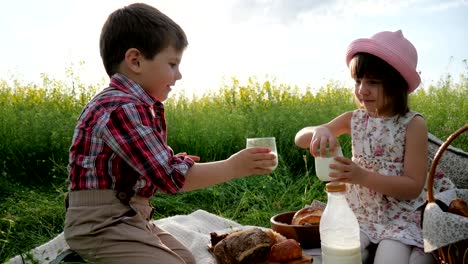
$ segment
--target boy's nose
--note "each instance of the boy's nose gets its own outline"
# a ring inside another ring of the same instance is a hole
[[[176,74],[176,80],[178,80],[182,79],[182,75],[180,71],[178,70]]]

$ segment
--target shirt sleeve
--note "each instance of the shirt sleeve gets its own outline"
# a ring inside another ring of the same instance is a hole
[[[162,134],[157,130],[147,107],[142,105],[126,104],[112,111],[103,133],[103,138],[108,145],[112,149],[136,171],[141,175],[149,176],[153,184],[160,190],[166,193],[178,193],[185,183],[185,175],[189,168],[195,163],[189,158],[181,158],[174,156],[172,150],[167,144]]]

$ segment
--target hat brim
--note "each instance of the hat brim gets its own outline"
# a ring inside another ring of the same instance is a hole
[[[371,54],[378,57],[383,60],[389,64],[399,72],[408,84],[408,93],[410,93],[416,89],[419,85],[421,80],[419,75],[415,69],[411,66],[407,64],[404,58],[401,58],[399,54],[393,50],[387,45],[383,45],[376,40],[372,39],[361,38],[354,41],[349,45],[347,50],[346,57],[346,63],[348,67],[351,60],[355,54],[362,52]]]

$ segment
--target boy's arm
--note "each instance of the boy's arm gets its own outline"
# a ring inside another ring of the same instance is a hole
[[[183,153],[174,156],[172,149],[165,142],[162,136],[153,130],[150,117],[145,113],[146,109],[142,106],[129,104],[111,113],[111,118],[103,132],[103,138],[109,146],[135,170],[141,175],[148,175],[160,190],[167,193],[176,193],[182,190],[184,191],[197,189],[224,182],[231,179],[257,174],[269,174],[273,170],[261,168],[274,166],[276,157],[268,148],[252,148],[241,150],[226,160],[206,163],[194,163],[190,156]]]
[[[249,149],[244,149],[234,154],[226,160],[204,163],[195,163],[188,171],[185,176],[185,183],[181,190],[183,191],[187,191],[199,189],[221,183],[228,181],[232,179],[244,177],[252,175],[268,174],[272,172],[272,169],[265,168],[275,165],[275,155],[271,153],[268,148],[247,148]]]
[[[172,150],[166,143],[163,135],[154,130],[152,123],[152,117],[144,105],[126,104],[112,111],[110,115],[109,120],[102,129],[101,136],[108,146],[134,170],[139,174],[150,178],[153,183],[161,191],[167,193],[177,193],[183,187],[185,178],[184,175],[193,164],[195,162],[188,157],[174,155]]]

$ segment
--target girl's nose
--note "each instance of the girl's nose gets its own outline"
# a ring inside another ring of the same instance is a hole
[[[369,94],[369,90],[367,86],[363,81],[359,86],[358,89],[359,94],[364,95],[365,95]]]

